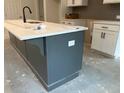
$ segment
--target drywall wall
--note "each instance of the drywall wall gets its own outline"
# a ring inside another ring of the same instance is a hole
[[[81,18],[87,19],[91,19],[106,20],[116,20],[116,15],[120,15],[120,4],[103,4],[103,0],[89,0],[88,2],[88,6],[74,7],[73,10],[74,13],[79,13]]]
[[[38,0],[39,6],[39,14],[40,20],[44,21],[44,0]]]
[[[60,1],[58,0],[44,0],[44,17],[45,21],[58,23],[59,21],[59,5]]]
[[[60,4],[60,11],[59,9],[60,13],[60,18],[58,19],[63,20],[65,19],[65,14],[68,13],[72,13],[72,8],[70,8],[65,5],[67,5],[66,2],[67,4],[66,0],[59,0],[61,1]]]
[[[19,19],[22,15],[22,9],[21,4],[21,0],[4,0],[4,18],[7,19]]]
[[[26,14],[26,18],[29,19],[39,19],[39,11],[38,0],[21,0],[21,2],[22,6],[21,4],[23,10],[24,5],[25,6],[27,6],[31,8],[32,12],[32,13],[31,15],[27,9],[25,10],[26,12],[25,11]],[[22,10],[20,11],[22,12]]]
[[[20,19],[24,16],[22,16],[22,11],[24,6],[29,6],[31,8],[32,12],[32,13],[31,15],[27,9],[25,10],[26,12],[26,18],[29,19],[27,18],[32,19],[39,19],[39,15],[38,12],[39,14],[38,5],[38,0],[29,0],[31,1],[27,0],[5,0],[4,3],[5,7],[4,5],[4,13],[5,19]]]

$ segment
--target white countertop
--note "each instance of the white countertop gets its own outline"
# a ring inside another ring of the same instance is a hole
[[[19,39],[21,40],[25,40],[37,38],[44,37],[52,36],[62,34],[75,32],[88,30],[88,28],[87,27],[79,26],[69,26],[67,25],[54,23],[41,21],[42,23],[42,24],[46,25],[46,28],[40,30],[36,30],[34,29],[36,26],[36,24],[25,23],[24,24],[22,20],[5,20],[4,26],[8,31],[14,35]],[[32,21],[31,19],[30,21]],[[34,19],[33,21],[35,21]]]
[[[97,24],[102,24],[115,25],[120,25],[120,21],[113,21],[101,20],[94,20],[94,23]]]

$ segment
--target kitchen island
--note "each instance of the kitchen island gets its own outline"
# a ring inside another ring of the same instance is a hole
[[[83,47],[84,31],[88,29],[86,27],[78,26],[68,26],[63,24],[59,24],[47,22],[42,22],[39,24],[44,25],[46,26],[46,27],[40,30],[34,29],[36,28],[36,24],[26,23],[24,23],[20,20],[6,20],[5,23],[5,28],[9,33],[10,37],[10,41],[12,45],[23,58],[37,77],[44,87],[49,91],[73,79],[78,76],[82,65]]]

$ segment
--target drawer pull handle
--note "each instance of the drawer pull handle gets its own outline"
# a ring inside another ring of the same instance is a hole
[[[102,26],[102,28],[108,29],[108,27]]]
[[[105,39],[106,32],[105,34],[104,32],[103,37]]]
[[[101,38],[103,38],[103,31],[101,34]]]

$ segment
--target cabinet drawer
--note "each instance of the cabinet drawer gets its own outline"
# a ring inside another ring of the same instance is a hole
[[[111,31],[107,30],[98,29],[94,29],[93,32],[98,32],[102,33],[102,32],[106,34],[113,35],[118,34],[118,32]]]
[[[114,25],[101,24],[94,24],[94,29],[100,29],[105,30],[118,31],[120,30],[120,26]]]

